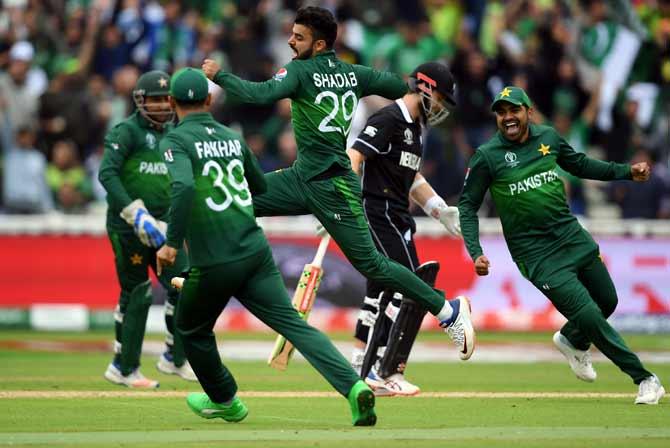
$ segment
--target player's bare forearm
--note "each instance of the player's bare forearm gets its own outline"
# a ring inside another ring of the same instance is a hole
[[[423,208],[428,200],[432,197],[436,196],[437,194],[430,184],[428,182],[423,175],[417,172],[412,186],[409,193],[410,199],[418,205]]]
[[[353,148],[348,148],[346,152],[350,160],[352,169],[359,177],[361,174],[361,165],[365,162],[366,158],[365,155]]]

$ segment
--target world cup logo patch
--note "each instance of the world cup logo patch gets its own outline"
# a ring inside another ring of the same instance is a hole
[[[505,157],[505,161],[507,162],[507,166],[512,168],[517,166],[519,163],[517,160],[517,156],[514,152],[507,151],[504,157]]]

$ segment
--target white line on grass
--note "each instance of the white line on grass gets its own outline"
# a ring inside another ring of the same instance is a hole
[[[97,398],[185,398],[188,392],[174,391],[50,391],[36,391],[6,390],[0,392],[0,399],[38,398],[42,399]],[[450,398],[454,399],[473,398],[500,399],[518,398],[522,399],[533,398],[600,398],[607,399],[630,398],[635,395],[631,393],[589,392],[424,392],[412,398]],[[264,398],[317,398],[340,397],[336,392],[316,391],[240,391],[239,395],[243,397]]]
[[[149,442],[156,444],[195,443],[226,441],[322,441],[423,440],[539,440],[634,440],[654,438],[658,439],[670,437],[670,428],[602,427],[469,427],[434,429],[420,429],[406,428],[384,429],[363,428],[357,429],[317,430],[245,430],[231,425],[224,430],[152,431],[138,431],[59,433],[1,433],[0,445],[39,444],[52,445],[79,445],[90,446],[100,444],[138,444]]]

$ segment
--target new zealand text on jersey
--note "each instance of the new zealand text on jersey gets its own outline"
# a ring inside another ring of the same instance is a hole
[[[415,171],[419,171],[421,161],[421,157],[415,154],[406,151],[402,151],[400,156],[399,165],[405,167],[409,168]]]
[[[239,140],[235,139],[236,140],[225,140],[211,141],[195,142],[195,146],[197,153],[199,159],[206,158],[219,157],[242,156],[241,148],[241,144]]]
[[[331,88],[355,87],[358,83],[356,76],[354,72],[349,72],[347,73],[324,74],[318,73],[313,73],[313,79],[314,85],[318,88],[324,87]]]

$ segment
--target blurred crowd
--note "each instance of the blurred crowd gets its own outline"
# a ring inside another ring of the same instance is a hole
[[[565,181],[573,212],[592,217],[605,208],[624,218],[670,218],[670,179],[667,168],[670,149],[670,0],[387,0],[325,0],[320,2],[281,0],[0,0],[0,178],[0,213],[84,212],[104,201],[104,191],[96,180],[105,132],[133,111],[131,93],[140,73],[157,68],[170,73],[183,66],[200,66],[204,58],[216,59],[224,69],[256,82],[268,79],[293,56],[286,43],[297,7],[313,4],[331,9],[340,23],[336,51],[341,59],[406,75],[421,62],[441,59],[449,64],[457,81],[457,107],[443,125],[426,132],[422,170],[438,192],[451,204],[458,198],[469,158],[496,130],[489,106],[494,95],[508,83],[526,88],[535,105],[535,121],[552,123],[576,149],[596,158],[621,162],[648,161],[654,168],[651,181],[644,184],[621,182],[596,186],[566,175]],[[296,156],[288,99],[269,106],[227,107],[224,91],[211,109],[218,120],[241,130],[266,171],[290,165]],[[352,131],[353,138],[369,114],[384,103],[374,98],[361,102]],[[492,216],[496,213],[489,205],[483,212]]]

